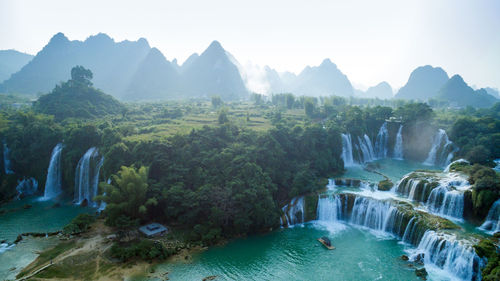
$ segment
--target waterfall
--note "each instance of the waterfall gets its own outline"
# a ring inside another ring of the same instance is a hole
[[[493,168],[495,171],[500,172],[500,159],[495,159],[494,162],[496,166]]]
[[[465,241],[460,241],[453,235],[436,232],[432,230],[424,230],[418,218],[414,216],[410,218],[398,209],[397,203],[392,203],[388,201],[379,201],[374,199],[343,194],[322,196],[318,199],[317,216],[318,220],[328,222],[342,221],[391,234],[405,242],[417,246],[410,259],[415,260],[419,257],[423,257],[425,265],[434,266],[446,271],[453,276],[465,280],[481,280],[480,269],[484,262],[476,254],[469,242]]]
[[[98,188],[99,172],[105,158],[99,157],[98,148],[92,147],[87,151],[79,161],[75,173],[75,181],[74,202],[78,204],[82,203],[86,200],[89,206],[95,207],[96,203],[92,199],[97,196]]]
[[[107,204],[103,199],[100,203],[98,210],[99,213],[105,210],[107,206]],[[107,184],[111,184],[111,178],[108,178],[106,182]],[[103,192],[103,196],[106,196],[106,192]],[[282,222],[280,217],[281,224],[280,222],[280,225],[282,225]]]
[[[11,168],[11,164],[9,156],[10,151],[4,139],[3,144],[3,154],[4,170],[5,174],[12,174],[14,173],[12,169]]]
[[[351,138],[350,134],[342,134],[342,156],[341,156],[344,162],[344,166],[352,166],[354,165],[353,154]]]
[[[20,199],[24,197],[33,195],[37,192],[38,188],[38,182],[33,178],[26,178],[21,181],[18,181],[18,185],[16,186],[16,190],[18,194],[18,199]]]
[[[61,152],[63,147],[61,143],[58,143],[53,149],[48,170],[43,199],[48,200],[53,198],[59,195],[62,191],[61,183],[62,181],[61,166]]]
[[[448,165],[453,157],[453,153],[455,152],[455,148],[453,144],[449,139],[445,131],[440,128],[434,137],[433,136],[432,146],[428,154],[427,158],[423,163],[427,165],[446,166]]]
[[[387,122],[384,122],[380,129],[376,138],[375,147],[375,151],[377,159],[378,158],[385,158],[387,157],[388,143],[388,135]]]
[[[488,232],[488,233],[493,234],[497,232],[500,232],[500,199],[496,200],[490,209],[484,223],[480,226],[480,230],[481,229]]]
[[[373,147],[372,143],[370,139],[366,134],[362,137],[357,137],[354,142],[350,134],[342,134],[342,158],[344,161],[344,166],[353,166],[356,164],[368,162],[372,161],[376,159],[376,154]]]
[[[405,176],[400,182],[396,184],[395,188],[395,192],[406,197],[411,200],[416,201],[422,202],[426,202],[431,190],[429,183],[416,179],[412,179],[407,176]]]
[[[328,183],[327,188],[329,190],[335,190],[336,188],[337,187],[334,179],[328,179]]]
[[[424,264],[429,265],[433,265],[447,272],[451,275],[462,280],[481,280],[480,269],[482,261],[477,255],[472,247],[465,242],[457,240],[455,235],[440,233],[431,230],[427,230],[424,234],[417,248],[415,254],[410,258],[413,260],[419,255],[424,254]]]
[[[419,223],[417,219],[409,220],[405,214],[399,210],[397,206],[388,201],[381,201],[374,199],[359,196],[355,196],[354,199],[345,194],[340,194],[336,195],[322,196],[318,199],[317,214],[317,220],[325,222],[331,222],[344,221],[354,225],[365,227],[391,235],[404,241],[411,244],[417,244],[420,234],[417,228]]]
[[[342,204],[340,196],[334,195],[332,196],[322,197],[320,196],[318,200],[317,213],[317,219],[321,221],[326,221],[333,222],[338,221],[343,219]],[[346,205],[348,204],[343,204]]]
[[[364,139],[366,144],[368,148],[369,154],[370,154],[372,159],[375,159],[375,153],[373,148],[372,143],[369,137],[367,136],[369,135],[364,134]]]
[[[286,220],[286,225],[284,223],[282,219],[281,221],[282,226],[291,226],[292,226],[299,223],[303,223],[305,222],[304,215],[304,197],[300,196],[302,197],[296,197],[291,200],[290,204],[285,205],[282,209],[284,216]]]
[[[430,194],[426,204],[428,209],[432,212],[441,215],[451,217],[459,218],[463,218],[464,194],[455,190],[450,190],[444,186],[440,186],[433,189]]]
[[[464,191],[471,187],[467,179],[463,178],[460,174],[454,173],[450,173],[437,178],[432,178],[432,176],[437,177],[437,175],[419,174],[410,173],[404,177],[393,189],[394,192],[411,200],[421,202],[431,213],[441,216],[452,217],[462,219],[464,206]]]
[[[363,138],[358,137],[358,141],[362,155],[361,154],[360,162],[369,162],[374,160],[375,156],[371,142],[368,136],[365,134]]]
[[[403,144],[402,131],[403,125],[400,125],[400,126],[397,133],[396,138],[393,155],[394,158],[399,159],[403,159]]]

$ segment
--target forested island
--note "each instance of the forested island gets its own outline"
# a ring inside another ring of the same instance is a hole
[[[157,102],[123,103],[93,86],[91,70],[76,65],[71,71],[71,78],[32,103],[20,97],[1,95],[13,101],[2,104],[0,114],[0,139],[3,143],[0,183],[0,220],[8,221],[25,212],[52,212],[67,213],[58,222],[67,221],[63,226],[51,226],[23,233],[7,230],[0,255],[14,251],[28,240],[56,238],[34,261],[24,264],[25,268],[9,268],[17,279],[32,277],[43,279],[120,279],[127,275],[137,278],[165,278],[170,272],[154,267],[177,259],[188,261],[208,247],[233,243],[234,239],[264,235],[285,235],[286,228],[314,222],[354,225],[380,232],[406,244],[414,254],[403,254],[403,273],[393,278],[426,278],[428,265],[461,280],[498,280],[500,276],[500,256],[497,251],[500,226],[500,181],[496,159],[500,158],[500,102],[484,108],[467,107],[459,109],[413,101],[348,98],[335,96],[321,97],[296,96],[290,93],[267,95],[251,94],[247,100],[229,100],[216,96]],[[168,234],[161,237],[148,237],[139,234],[138,228],[152,222],[168,226]],[[9,106],[14,102],[26,103],[20,108]],[[205,275],[213,280],[220,273]],[[188,279],[196,275],[187,274],[180,279]],[[402,251],[393,244],[395,254]]]

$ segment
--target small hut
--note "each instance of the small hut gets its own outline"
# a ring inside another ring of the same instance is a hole
[[[167,233],[168,233],[168,228],[158,223],[150,223],[152,224],[145,225],[140,227],[139,230],[142,233],[146,236],[149,237],[162,236]]]

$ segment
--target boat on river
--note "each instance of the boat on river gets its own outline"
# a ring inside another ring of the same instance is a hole
[[[327,249],[332,250],[333,250],[335,249],[334,245],[333,247],[329,238],[322,236],[324,237],[318,238],[318,240],[319,242],[324,245]]]

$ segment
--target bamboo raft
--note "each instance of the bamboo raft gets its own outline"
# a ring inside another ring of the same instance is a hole
[[[326,248],[330,250],[334,250],[335,248],[335,247],[331,245],[331,243],[329,239],[325,237],[320,237],[322,238],[318,238],[317,240],[326,247]]]

